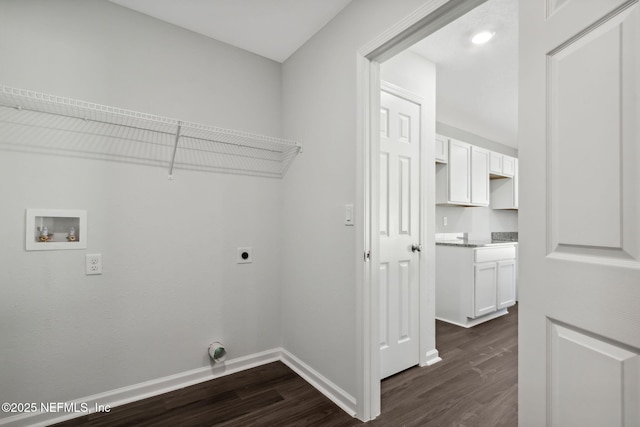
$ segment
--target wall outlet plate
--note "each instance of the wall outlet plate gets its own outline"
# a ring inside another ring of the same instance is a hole
[[[98,275],[102,274],[102,261],[101,254],[85,254],[85,263],[86,275]]]
[[[250,247],[239,247],[237,250],[237,263],[240,264],[252,263],[253,258],[252,257],[252,248]]]

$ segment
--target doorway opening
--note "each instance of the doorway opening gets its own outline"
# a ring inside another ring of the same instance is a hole
[[[424,6],[424,15],[415,18],[415,22],[393,30],[362,50],[360,79],[364,146],[364,170],[366,183],[363,196],[366,214],[366,226],[365,247],[371,255],[370,260],[365,266],[365,288],[362,293],[363,362],[362,394],[365,398],[359,406],[359,412],[365,420],[375,418],[380,412],[380,349],[381,325],[379,317],[381,304],[380,247],[380,225],[383,218],[379,211],[380,201],[380,176],[381,172],[379,131],[382,120],[379,115],[381,81],[388,81],[404,89],[421,94],[420,83],[412,82],[408,74],[398,74],[398,69],[410,70],[401,66],[394,70],[391,64],[396,61],[420,61],[414,45],[421,40],[427,40],[438,31],[447,29],[455,21],[482,5],[487,0],[479,0],[471,2],[453,1],[445,3],[434,1]],[[451,227],[472,208],[452,207],[436,208],[435,197],[435,151],[432,143],[426,142],[424,166],[422,170],[425,175],[421,217],[424,224],[419,243],[422,247],[419,293],[420,331],[419,365],[423,366],[437,362],[439,358],[436,345],[435,310],[435,234],[442,231],[442,227]],[[451,119],[451,107],[446,119],[436,116],[432,128],[423,125],[425,141],[434,141],[436,132],[445,132],[456,138],[468,139],[470,135],[477,138],[474,142],[491,146],[493,142],[503,139],[473,127],[456,125],[456,121]],[[507,214],[497,213],[498,220],[513,217],[512,212]],[[433,36],[433,45],[441,45],[443,40]],[[425,93],[424,97],[430,97],[435,106],[434,94]],[[432,61],[422,58],[425,62],[439,63],[437,57]],[[517,227],[517,219],[506,227]],[[488,0],[487,5],[493,3],[501,0]],[[448,111],[441,106],[437,110]],[[517,108],[509,108],[513,112],[517,112]]]

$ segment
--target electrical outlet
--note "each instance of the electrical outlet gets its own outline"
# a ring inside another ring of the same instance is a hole
[[[239,264],[252,263],[252,248],[250,247],[241,247],[237,249],[237,263]]]
[[[101,254],[86,254],[85,259],[86,275],[98,275],[102,274],[102,259]]]
[[[448,222],[447,217],[445,216],[443,216],[443,226],[447,226]]]

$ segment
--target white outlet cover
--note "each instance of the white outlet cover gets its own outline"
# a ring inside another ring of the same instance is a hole
[[[252,263],[252,248],[250,247],[239,247],[237,250],[237,263],[240,264]]]
[[[102,274],[102,259],[101,254],[85,254],[85,271],[86,275],[98,275]]]

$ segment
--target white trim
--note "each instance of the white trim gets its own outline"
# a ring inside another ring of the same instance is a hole
[[[301,360],[283,348],[282,352],[281,361],[300,376],[343,410],[353,417],[356,415],[356,399],[328,379],[306,364]]]
[[[358,50],[358,54],[367,57],[385,45],[391,42],[401,34],[413,27],[423,19],[432,13],[438,8],[445,4],[451,0],[430,0],[412,13],[382,33]],[[420,40],[423,36],[418,35],[419,38],[415,39],[414,43]],[[375,60],[382,60],[376,56]],[[412,42],[405,47],[411,46]]]
[[[242,357],[228,360],[222,364],[207,366],[160,378],[65,402],[80,408],[82,404],[87,404],[88,412],[65,413],[41,412],[25,413],[0,419],[0,426],[31,426],[36,427],[45,426],[83,416],[94,411],[96,405],[107,405],[111,408],[162,394],[277,361],[281,361],[342,409],[351,415],[355,416],[356,399],[287,351],[281,348],[277,348]]]
[[[425,353],[424,362],[420,364],[421,367],[430,366],[443,360],[440,356],[439,358],[439,352],[436,348],[432,350]]]
[[[372,69],[376,70],[375,77],[379,79],[376,66],[366,59],[364,55],[356,54],[357,90],[356,161],[356,202],[362,209],[355,208],[361,218],[356,224],[356,261],[364,263],[357,266],[356,271],[356,363],[356,394],[357,400],[356,417],[365,422],[380,413],[379,405],[380,383],[371,382],[371,372],[379,372],[378,353],[370,350],[375,344],[370,341],[376,335],[371,333],[371,329],[378,326],[370,319],[372,299],[371,290],[372,273],[371,268],[377,255],[372,245],[370,229],[372,220],[369,206],[376,205],[371,200],[370,184],[372,180],[370,145],[363,141],[370,141],[371,137],[369,133],[372,128],[370,115],[364,113],[369,112],[371,100],[369,91]],[[373,409],[371,404],[378,404]]]
[[[506,308],[487,314],[475,319],[468,319],[466,323],[456,322],[449,319],[444,319],[440,317],[436,317],[437,320],[452,324],[460,327],[467,328],[467,329],[476,326],[480,324],[508,314],[508,310],[509,309]]]
[[[396,96],[421,106],[421,108],[424,103],[424,98],[420,95],[416,93],[410,91],[406,89],[391,83],[381,80],[380,89],[384,91],[392,94]],[[423,123],[421,121],[421,131],[423,127]],[[421,137],[420,143],[423,142]]]
[[[379,290],[377,264],[378,259],[377,240],[378,220],[376,212],[377,202],[377,172],[373,159],[377,156],[376,115],[379,110],[379,94],[380,88],[379,63],[398,53],[481,4],[487,0],[429,0],[414,12],[363,46],[356,52],[357,70],[357,98],[356,102],[357,114],[356,120],[357,126],[356,152],[364,156],[356,161],[356,200],[362,201],[365,228],[356,230],[357,247],[364,245],[364,252],[371,252],[370,261],[364,263],[364,272],[361,272],[360,256],[356,258],[358,275],[356,279],[357,299],[356,303],[357,363],[357,418],[363,421],[369,421],[380,414],[380,394],[378,328]]]

